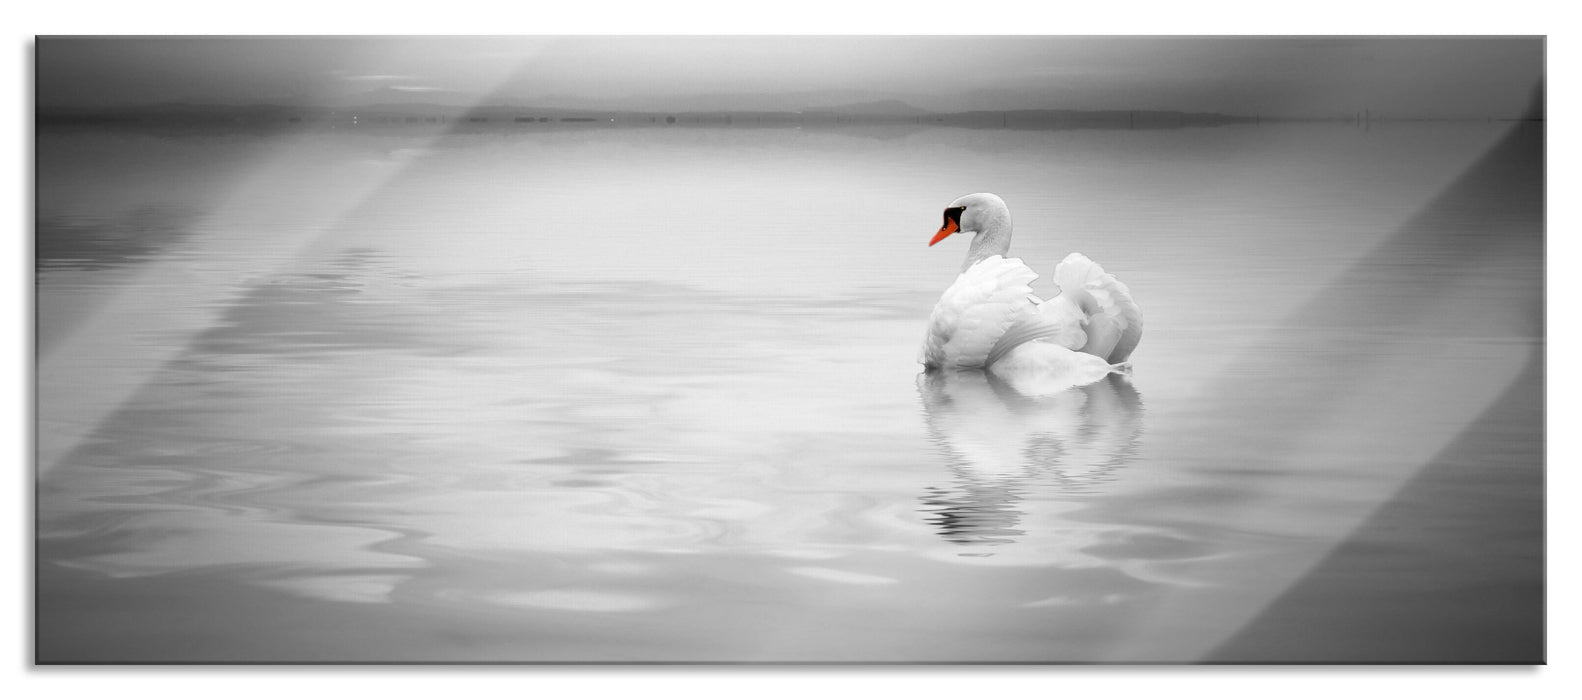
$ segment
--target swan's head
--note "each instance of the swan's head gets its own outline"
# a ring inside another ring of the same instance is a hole
[[[961,232],[969,234],[980,233],[990,221],[1009,223],[1008,209],[1004,201],[997,195],[985,192],[965,195],[954,200],[945,208],[942,226],[929,243],[931,247],[954,233]]]

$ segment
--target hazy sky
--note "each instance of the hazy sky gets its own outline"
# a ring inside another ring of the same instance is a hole
[[[368,97],[454,103],[547,102],[640,109],[679,109],[694,95],[793,95],[804,106],[878,99],[900,99],[934,110],[1035,108],[1204,110],[1243,114],[1325,116],[1369,109],[1388,115],[1513,116],[1522,112],[1545,75],[1542,38],[1256,38],[956,37],[721,37],[367,38],[200,38],[40,39],[38,45],[38,106],[100,106],[170,102],[276,102],[340,105]]]

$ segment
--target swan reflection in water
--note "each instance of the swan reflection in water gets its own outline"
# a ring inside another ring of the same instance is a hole
[[[1113,374],[1098,382],[1044,395],[1024,395],[991,373],[980,370],[936,370],[920,374],[917,381],[929,434],[953,474],[952,485],[928,488],[922,499],[929,520],[946,540],[960,544],[1006,544],[1027,533],[1018,527],[1025,514],[1019,504],[1036,490],[1069,495],[1095,489],[1133,459],[1137,451],[1143,426],[1141,398],[1126,375]]]

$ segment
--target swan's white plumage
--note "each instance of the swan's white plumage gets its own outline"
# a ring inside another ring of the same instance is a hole
[[[950,206],[958,207],[962,231],[976,233],[966,268],[940,298],[931,315],[919,360],[929,369],[988,369],[1026,393],[1046,393],[1099,380],[1127,360],[1141,338],[1142,315],[1128,288],[1083,254],[1072,253],[1054,271],[1056,294],[1045,301],[1034,296],[1031,285],[1038,275],[1018,259],[1004,257],[1010,238],[1009,214],[1002,200],[992,194],[982,193],[960,198]]]
[[[932,313],[919,360],[928,368],[989,369],[1026,395],[1041,395],[1097,381],[1115,370],[1107,358],[1087,349],[1099,344],[1107,354],[1135,316],[1126,312],[1137,309],[1123,285],[1080,254],[1072,254],[1057,272],[1068,271],[1066,288],[1073,290],[1041,302],[1032,292],[1031,284],[1038,276],[1019,259],[991,256],[968,269],[944,292]],[[1129,326],[1140,330],[1140,322]]]
[[[1141,312],[1128,287],[1081,253],[1071,253],[1055,269],[1056,296],[1040,304],[1040,312],[1060,324],[1079,326],[1086,336],[1078,343],[1056,341],[1069,348],[1104,358],[1113,363],[1125,362],[1139,342],[1142,330]]]
[[[931,316],[919,361],[931,368],[944,367],[969,369],[986,367],[997,342],[1018,327],[1036,324],[1040,321],[1030,284],[1038,275],[1019,260],[995,255],[979,262],[960,274],[954,283],[943,293]]]

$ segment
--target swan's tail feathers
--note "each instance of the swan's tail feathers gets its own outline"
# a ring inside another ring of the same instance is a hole
[[[1072,301],[1081,307],[1087,317],[1086,325],[1087,339],[1081,351],[1102,357],[1112,363],[1124,363],[1140,341],[1143,327],[1141,312],[1126,285],[1104,271],[1099,265],[1080,253],[1071,253],[1055,268],[1054,279],[1064,297],[1069,295]]]

